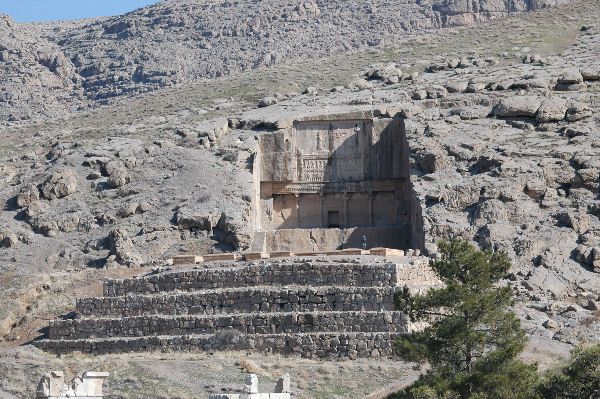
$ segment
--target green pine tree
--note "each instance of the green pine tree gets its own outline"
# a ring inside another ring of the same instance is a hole
[[[509,257],[503,252],[480,251],[464,240],[456,240],[452,242],[440,242],[441,259],[430,261],[431,267],[443,282],[443,288],[432,289],[423,295],[411,295],[406,287],[396,293],[395,302],[397,309],[406,313],[412,321],[427,322],[427,327],[419,331],[403,335],[396,343],[397,354],[405,360],[428,366],[428,371],[410,387],[391,398],[536,398],[537,365],[525,365],[517,357],[524,347],[527,340],[518,318],[509,309],[512,303],[512,289],[508,286],[498,287],[497,283],[505,276],[510,267]]]
[[[571,362],[560,371],[550,373],[539,383],[539,393],[543,398],[552,399],[596,399],[600,398],[600,343],[589,347],[580,346],[574,349],[571,353]]]

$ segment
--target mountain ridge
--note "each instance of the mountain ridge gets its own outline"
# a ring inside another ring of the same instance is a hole
[[[18,24],[6,15],[0,16],[0,32],[4,38],[0,43],[0,78],[4,83],[0,89],[0,120],[11,121],[54,117],[106,103],[113,98],[136,95],[140,93],[273,65],[300,62],[315,58],[392,45],[407,35],[447,27],[467,25],[495,18],[566,3],[572,0],[543,0],[511,1],[489,0],[469,1],[405,0],[392,3],[376,0],[365,3],[357,1],[310,1],[286,2],[279,0],[266,0],[250,3],[230,1],[211,2],[203,0],[166,0],[122,15],[81,20]]]

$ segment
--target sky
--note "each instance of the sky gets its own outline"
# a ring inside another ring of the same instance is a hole
[[[149,4],[157,3],[159,0],[0,0],[0,14],[9,14],[16,22],[33,22],[74,19],[116,15],[131,11]]]

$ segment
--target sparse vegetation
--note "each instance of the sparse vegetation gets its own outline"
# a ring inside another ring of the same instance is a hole
[[[546,399],[595,399],[600,398],[600,344],[595,344],[590,346],[580,345],[571,352],[572,358],[566,365],[559,370],[549,372],[543,379],[538,386],[538,390],[541,396]]]

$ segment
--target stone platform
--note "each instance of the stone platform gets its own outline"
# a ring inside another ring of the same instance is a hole
[[[404,315],[393,310],[393,295],[397,288],[407,286],[413,291],[423,291],[438,283],[428,265],[428,258],[417,256],[338,255],[298,256],[247,261],[217,261],[178,267],[166,272],[122,280],[104,280],[104,297],[77,299],[76,319],[50,321],[48,339],[34,342],[37,347],[56,353],[79,351],[94,354],[146,351],[189,351],[242,350],[317,358],[353,359],[359,357],[392,356],[393,342],[398,335],[416,328]]]
[[[173,265],[195,264],[199,263],[221,261],[234,261],[245,260],[250,261],[259,259],[282,258],[287,258],[299,256],[307,257],[311,256],[330,255],[371,255],[389,257],[420,256],[420,250],[404,250],[382,247],[372,248],[373,249],[364,250],[357,248],[350,248],[338,250],[306,251],[302,252],[282,251],[235,253],[209,254],[203,255],[183,255],[175,256],[172,260]]]

